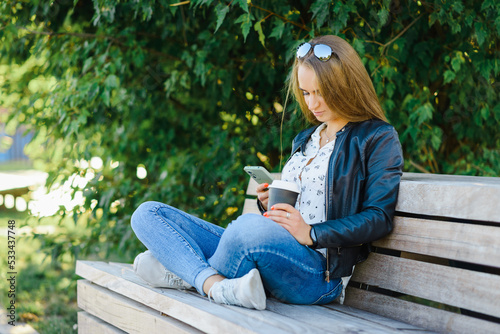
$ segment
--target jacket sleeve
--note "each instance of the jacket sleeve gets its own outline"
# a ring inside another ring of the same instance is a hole
[[[358,202],[358,207],[353,210],[353,214],[340,218],[313,225],[318,241],[317,248],[332,247],[344,247],[355,246],[376,240],[388,234],[393,229],[393,218],[396,205],[403,165],[403,159],[401,146],[396,130],[392,127],[380,127],[372,137],[367,140],[364,150],[360,153],[364,177],[352,176],[358,178],[349,185],[358,187],[358,191],[350,190],[345,193],[359,198],[347,197],[341,198],[334,204],[348,206]],[[341,183],[335,186],[342,187]]]
[[[266,211],[263,206],[262,202],[258,199],[257,200],[257,206],[261,214],[261,215],[265,213]]]

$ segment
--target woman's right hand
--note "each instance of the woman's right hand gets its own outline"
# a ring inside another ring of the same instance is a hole
[[[269,184],[267,183],[262,183],[264,184],[259,184],[256,189],[257,191],[257,195],[258,199],[261,203],[265,210],[267,210],[268,205],[269,193],[269,188],[268,190]]]

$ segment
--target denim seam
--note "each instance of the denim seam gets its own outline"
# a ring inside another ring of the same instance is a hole
[[[340,280],[338,284],[330,291],[326,293],[321,296],[315,301],[310,305],[312,305],[316,304],[318,302],[323,298],[331,294],[338,289],[341,284],[342,286],[342,280]]]
[[[159,208],[160,210],[161,205],[158,205],[158,206],[154,208],[154,212],[153,212],[155,215],[157,217],[164,223],[172,230],[174,231],[176,235],[183,239],[183,240],[195,256],[197,256],[199,260],[200,260],[206,263],[208,267],[211,267],[208,263],[206,259],[201,258],[198,254],[192,247],[188,241],[174,228],[164,219],[158,213]]]
[[[244,252],[240,258],[238,262],[239,264],[236,268],[235,272],[239,272],[238,271],[243,261],[242,260],[253,252],[253,254],[260,253],[269,253],[280,256],[289,260],[293,264],[298,265],[302,264],[300,262],[288,257],[283,256],[283,253],[275,251],[263,251],[258,248],[253,248]],[[342,280],[339,280],[339,282],[334,288],[318,297],[314,302],[308,305],[313,305],[325,297],[332,294],[335,291],[342,285]],[[324,275],[324,270],[316,271],[318,270],[310,271],[308,270],[309,273],[317,275]],[[314,269],[308,265],[307,268]]]
[[[301,262],[289,257],[285,256],[284,255],[283,253],[272,250],[268,251],[261,250],[258,248],[253,248],[251,249],[247,249],[238,260],[239,265],[237,267],[235,271],[236,272],[238,271],[243,261],[242,260],[246,257],[253,254],[260,253],[268,253],[279,256],[290,261],[291,264],[299,266],[304,264]],[[308,272],[315,275],[324,275],[324,270],[316,271],[313,267],[309,266],[307,266],[308,270],[306,271]]]
[[[220,237],[223,235],[221,234],[215,233],[214,231],[207,229],[203,226],[198,224],[197,223],[196,221],[192,219],[192,217],[188,214],[184,212],[179,210],[180,211],[176,211],[176,213],[182,216],[183,216],[183,218],[190,220],[190,221],[206,231],[216,236]],[[153,208],[155,214],[159,216],[161,216],[157,213],[160,209],[167,208],[168,208],[168,206],[163,204],[159,204]]]

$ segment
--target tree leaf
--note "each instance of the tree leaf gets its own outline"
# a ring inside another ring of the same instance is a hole
[[[418,117],[418,119],[417,123],[420,125],[424,122],[425,122],[432,119],[434,107],[433,109],[432,105],[428,102],[418,108],[415,112]]]
[[[452,7],[453,11],[459,14],[463,12],[464,8],[464,6],[461,2],[457,1],[452,4]]]
[[[457,72],[460,70],[462,61],[461,59],[461,55],[458,55],[454,57],[451,62],[451,65],[454,71]]]
[[[310,10],[313,14],[312,18],[317,20],[316,21],[316,26],[321,27],[324,23],[329,13],[329,7],[332,1],[328,0],[319,0],[312,3]]]
[[[237,23],[241,23],[240,27],[241,27],[242,34],[244,38],[244,40],[245,42],[252,25],[252,17],[250,13],[247,14],[243,14],[234,22]]]
[[[254,30],[257,31],[257,32],[259,36],[259,40],[264,47],[265,47],[265,36],[262,30],[262,21],[257,21],[254,25]]]
[[[107,88],[111,90],[112,89],[117,88],[119,85],[119,80],[117,76],[113,74],[110,74],[106,79],[104,83]]]
[[[477,22],[474,24],[476,39],[477,41],[480,46],[483,44],[487,35],[486,31],[484,30],[483,25],[481,22]]]
[[[438,128],[434,128],[433,130],[434,130],[431,136],[431,144],[434,150],[438,150],[440,147],[442,143],[442,130]]]
[[[456,76],[456,74],[452,71],[450,70],[446,70],[444,74],[444,84],[446,84],[454,80]]]
[[[86,73],[87,71],[90,67],[93,61],[94,60],[90,57],[85,60],[84,65],[82,69],[82,73]]]
[[[481,108],[480,112],[482,117],[485,121],[488,121],[490,114],[489,107],[487,106],[483,106],[485,107]]]
[[[365,48],[364,41],[356,38],[353,41],[353,45],[354,49],[358,52],[361,57],[364,56],[365,52]]]
[[[387,97],[390,98],[393,96],[396,89],[396,87],[394,83],[393,82],[389,82],[386,86]]]
[[[384,26],[387,22],[389,18],[389,11],[386,9],[384,8],[378,12],[377,15],[379,21],[379,25],[382,26]]]
[[[432,27],[434,25],[435,21],[439,19],[439,16],[437,12],[432,12],[429,17],[429,27]]]
[[[247,13],[249,12],[248,1],[246,0],[235,0],[233,1],[237,4]]]
[[[225,5],[226,4],[219,3],[215,8],[216,15],[217,19],[217,23],[216,28],[214,33],[218,31],[223,22],[225,17],[227,14],[229,10],[229,6]]]
[[[275,23],[275,25],[270,35],[269,34],[269,38],[273,37],[277,39],[281,39],[282,37],[285,25],[285,22],[281,20],[276,20]]]
[[[101,97],[105,105],[105,106],[110,107],[110,91],[108,90],[104,90],[101,95]]]
[[[495,0],[487,0],[483,1],[483,2],[481,6],[481,11],[484,11],[489,8],[493,8],[495,5]]]

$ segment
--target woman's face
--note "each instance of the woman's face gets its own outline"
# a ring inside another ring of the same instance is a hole
[[[318,121],[328,123],[329,121],[333,121],[337,119],[336,115],[326,104],[324,100],[319,91],[319,87],[317,83],[317,79],[314,71],[308,67],[301,64],[298,68],[298,76],[299,88],[302,90],[305,102],[307,105],[309,110],[311,111]]]

